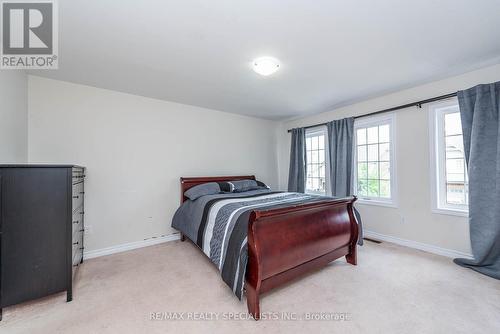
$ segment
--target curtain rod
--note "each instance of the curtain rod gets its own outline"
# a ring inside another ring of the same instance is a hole
[[[425,104],[454,97],[456,97],[458,93],[454,92],[456,93],[452,93],[431,98],[423,100],[402,105],[370,113],[357,116],[354,117],[355,119],[379,114],[398,110],[403,109],[410,107],[416,106],[421,109],[423,103]],[[322,123],[303,127],[306,129],[325,125],[328,123]],[[290,128],[287,132],[291,132]]]

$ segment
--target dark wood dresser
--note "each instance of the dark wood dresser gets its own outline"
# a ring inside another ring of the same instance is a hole
[[[84,193],[85,167],[73,165],[31,165],[0,165],[0,321],[2,312],[1,308],[63,291],[67,291],[67,301],[72,301],[72,280],[78,266],[83,262],[84,236]]]

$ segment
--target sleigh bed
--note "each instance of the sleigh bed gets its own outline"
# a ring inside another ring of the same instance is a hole
[[[261,198],[279,198],[281,204],[258,208],[259,204],[248,207],[238,224],[244,229],[241,249],[245,251],[227,259],[223,258],[225,248],[221,246],[219,251],[214,252],[214,239],[209,243],[205,232],[200,230],[195,234],[186,227],[187,218],[174,220],[173,226],[181,232],[181,240],[184,241],[187,237],[196,244],[211,258],[212,262],[224,262],[228,268],[232,262],[237,268],[235,279],[230,281],[234,286],[233,290],[237,295],[238,289],[245,289],[249,313],[256,319],[260,318],[259,296],[263,293],[283,284],[305,273],[323,266],[336,259],[345,256],[348,263],[356,266],[357,258],[356,247],[358,236],[358,227],[353,210],[354,197],[343,198],[319,197],[300,199],[307,194],[270,192],[263,194],[242,195],[245,201],[257,201]],[[189,204],[194,205],[185,195],[186,190],[203,183],[245,180],[255,180],[254,176],[227,176],[222,177],[181,177],[181,209]],[[224,195],[218,195],[217,199],[206,201],[203,216],[206,221],[211,209],[224,200],[229,203],[235,202],[239,199],[224,199]],[[236,279],[238,274],[243,275],[241,287]],[[228,276],[220,265],[220,270],[224,280],[229,284],[224,275]],[[217,226],[212,226],[213,233],[217,233]],[[242,210],[244,203],[237,207]],[[236,271],[232,268],[231,275]],[[205,236],[205,245],[202,244]]]

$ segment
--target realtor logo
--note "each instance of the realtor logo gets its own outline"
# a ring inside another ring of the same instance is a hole
[[[1,57],[0,68],[5,69],[57,69],[58,65],[57,14],[55,1],[42,0],[36,1],[8,1],[6,0],[1,2],[1,11],[2,27]]]

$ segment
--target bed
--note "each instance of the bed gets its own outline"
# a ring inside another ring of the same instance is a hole
[[[283,192],[274,192],[268,189],[253,190],[243,193],[225,193],[203,196],[195,200],[189,200],[185,195],[186,191],[195,186],[207,183],[246,180],[256,180],[254,175],[240,176],[202,177],[184,177],[180,178],[181,188],[181,205],[175,214],[171,225],[181,232],[181,241],[188,239],[200,248],[220,270],[222,278],[239,298],[246,291],[248,311],[257,321],[260,317],[260,298],[261,294],[296,278],[309,271],[320,268],[337,259],[345,256],[348,263],[357,265],[357,253],[358,227],[353,209],[357,197],[338,198]]]

